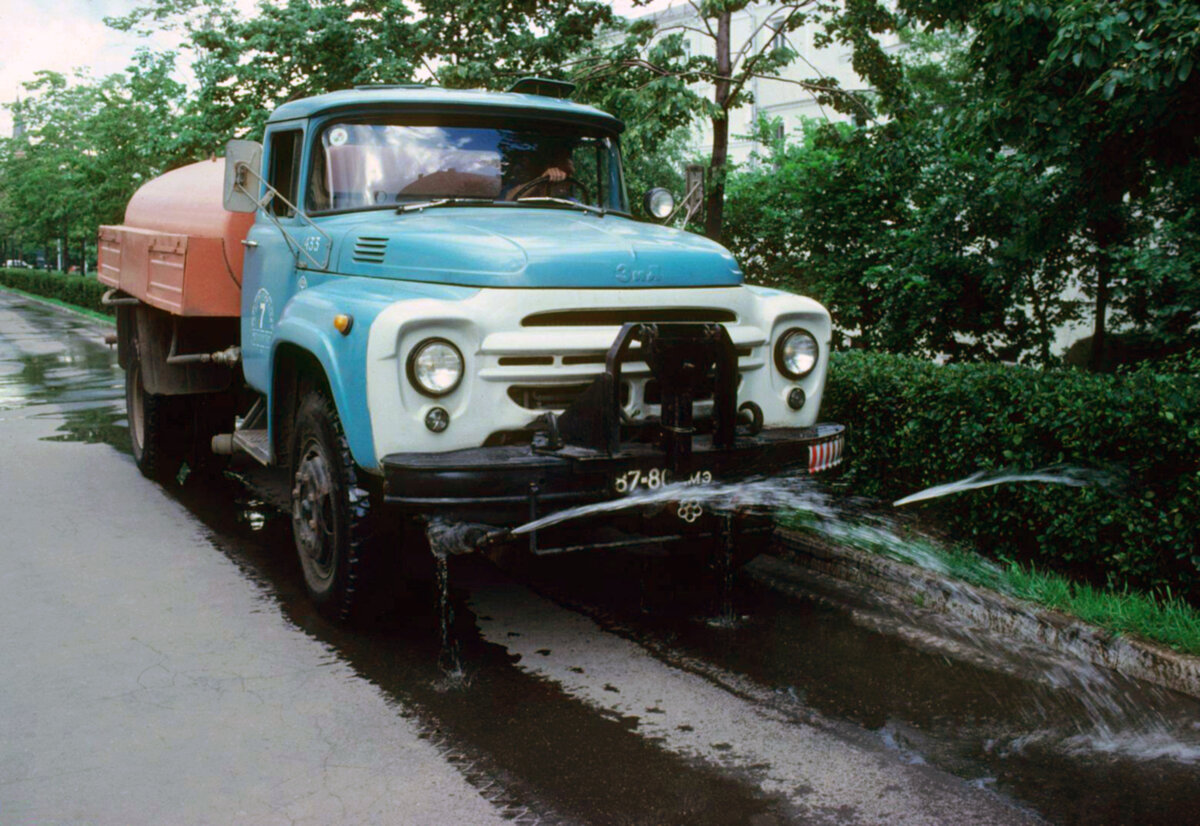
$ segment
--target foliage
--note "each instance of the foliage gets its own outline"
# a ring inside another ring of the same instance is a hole
[[[13,109],[27,130],[24,138],[0,141],[0,175],[2,179],[8,232],[38,239],[93,237],[98,224],[120,221],[131,192],[171,161],[171,125],[183,87],[172,78],[174,55],[138,52],[128,71],[96,80],[82,74],[72,82],[59,73],[41,72],[26,87],[31,96]]]
[[[0,285],[17,289],[27,293],[53,299],[72,306],[111,316],[115,314],[113,308],[105,306],[101,303],[101,297],[109,289],[94,278],[61,273],[29,269],[0,268]]]
[[[1168,587],[1194,600],[1200,597],[1200,527],[1193,516],[1200,511],[1200,379],[1195,372],[1160,373],[1149,368],[1113,375],[983,364],[939,366],[930,362],[884,354],[850,353],[834,355],[823,413],[829,420],[850,422],[848,486],[858,493],[891,499],[984,470],[1007,468],[1029,470],[1064,464],[1108,472],[1112,484],[1084,488],[1032,485],[1007,485],[946,497],[915,506],[952,534],[990,553],[1085,577],[1096,582],[1153,589]]]
[[[596,0],[529,0],[517,5],[499,0],[487,0],[466,4],[451,0],[264,0],[252,17],[242,18],[229,3],[218,0],[158,0],[110,23],[120,28],[171,27],[182,29],[198,57],[194,67],[200,87],[185,109],[185,146],[194,157],[219,147],[230,135],[259,138],[266,118],[273,109],[288,100],[368,84],[412,83],[420,78],[435,79],[443,86],[504,88],[525,74],[561,75],[561,65],[588,43],[596,30],[612,22],[611,7]]]
[[[1126,335],[1139,350],[1134,355],[1146,356],[1180,352],[1200,347],[1200,280],[1195,277],[1200,268],[1200,158],[1196,158],[1186,166],[1153,180],[1131,216],[1130,231],[1125,241],[1112,249],[1115,275],[1112,300],[1119,319],[1132,326],[1132,333]]]
[[[944,111],[943,126],[979,150],[1021,153],[1032,171],[1061,194],[1059,218],[1068,225],[1088,278],[1083,284],[1095,308],[1093,367],[1103,362],[1110,306],[1120,311],[1119,321],[1145,327],[1148,319],[1135,309],[1174,301],[1178,278],[1161,279],[1164,270],[1130,257],[1129,247],[1136,247],[1139,224],[1156,222],[1160,187],[1166,187],[1200,155],[1200,76],[1192,70],[1200,38],[1200,2],[1085,0],[1059,4],[1044,0],[900,0],[889,24],[884,0],[855,0],[829,27],[842,38],[866,44],[883,28],[895,29],[905,24],[937,30],[969,29],[974,34],[966,58],[970,71],[957,105]],[[880,107],[903,120],[921,112],[908,85],[893,83],[897,60],[863,64],[861,72],[881,90]]]
[[[1042,210],[1057,197],[1021,156],[974,152],[957,144],[953,136],[926,129],[926,122],[906,120],[861,129],[808,122],[799,141],[773,140],[774,124],[761,125],[759,140],[769,148],[731,178],[726,239],[751,280],[806,292],[827,305],[841,334],[868,348],[928,355],[944,354],[955,360],[1006,358],[1048,361],[1055,327],[1070,318],[1076,307],[1060,299],[1071,278],[1068,241]]]
[[[730,179],[727,239],[751,280],[809,293],[830,307],[839,331],[860,346],[962,360],[999,358],[1050,363],[1054,330],[1079,312],[1077,304],[1062,298],[1076,283],[1077,240],[1070,234],[1071,205],[1025,154],[981,148],[947,119],[971,81],[967,53],[971,38],[961,31],[907,35],[909,46],[899,67],[906,94],[906,116],[863,127],[806,122],[798,139],[774,139],[777,123],[762,122],[755,138],[765,148]]]

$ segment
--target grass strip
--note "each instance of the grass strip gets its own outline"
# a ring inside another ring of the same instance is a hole
[[[807,514],[797,514],[783,523],[795,528],[815,530],[842,544],[931,571],[973,586],[986,588],[1013,598],[1055,610],[1119,635],[1133,635],[1189,655],[1200,655],[1200,610],[1171,592],[1151,593],[1127,589],[1100,588],[1073,580],[1061,574],[1010,560],[998,564],[963,546],[948,546],[921,535],[902,537],[886,526],[869,523],[827,525]]]
[[[1159,595],[1127,590],[1098,589],[1088,584],[1071,581],[1063,576],[1010,562],[1004,570],[1003,591],[1012,596],[1052,608],[1119,634],[1133,634],[1186,654],[1200,655],[1200,611],[1168,591]]]
[[[101,321],[114,326],[116,322],[115,317],[57,299],[28,292],[11,286],[0,284],[0,290],[8,291],[32,300],[52,305],[89,318],[95,320]]]

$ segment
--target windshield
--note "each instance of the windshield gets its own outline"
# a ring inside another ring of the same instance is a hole
[[[621,173],[617,138],[599,130],[564,124],[532,122],[492,127],[473,125],[421,125],[410,122],[349,120],[331,122],[324,127],[314,151],[307,198],[309,212],[395,207],[441,199],[464,199],[495,203],[521,203],[569,206],[573,204],[628,213]]]

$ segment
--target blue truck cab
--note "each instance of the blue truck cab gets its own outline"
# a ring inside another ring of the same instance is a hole
[[[330,615],[352,614],[374,560],[422,540],[395,527],[414,522],[467,523],[475,545],[503,540],[511,528],[565,508],[663,489],[679,490],[679,499],[615,537],[618,521],[572,523],[570,535],[521,537],[536,554],[568,547],[624,547],[711,532],[704,509],[686,500],[689,485],[792,470],[817,473],[841,462],[843,428],[818,422],[831,336],[829,313],[811,299],[747,284],[731,252],[705,237],[633,217],[622,174],[620,121],[540,83],[526,88],[553,94],[501,93],[416,86],[361,88],[290,101],[270,115],[261,145],[231,141],[225,161],[225,209],[255,213],[245,237],[238,341],[241,377],[230,384],[243,406],[211,440],[214,453],[243,453],[284,475],[296,544],[310,597]]]

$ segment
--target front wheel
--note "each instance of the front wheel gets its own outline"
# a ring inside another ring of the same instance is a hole
[[[297,408],[291,454],[292,478],[291,504],[293,533],[307,592],[319,612],[334,620],[348,620],[360,614],[369,602],[382,593],[386,577],[380,569],[383,560],[370,493],[359,484],[358,473],[333,402],[323,392],[311,391],[305,394]]]

